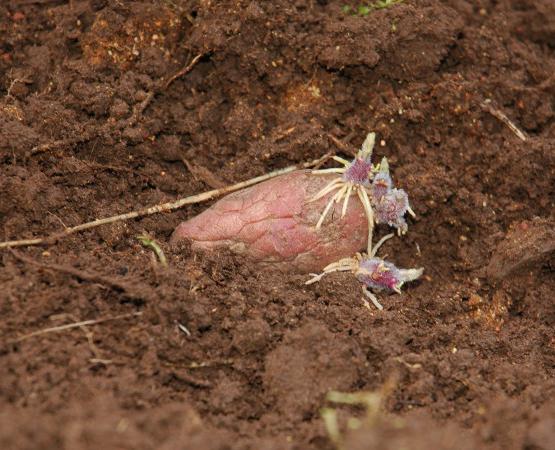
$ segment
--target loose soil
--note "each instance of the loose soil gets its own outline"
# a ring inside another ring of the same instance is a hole
[[[2,240],[49,235],[80,223],[208,190],[213,184],[230,184],[334,151],[347,158],[371,129],[378,133],[377,157],[388,156],[396,184],[408,191],[416,214],[407,236],[388,243],[384,251],[401,267],[426,267],[425,277],[398,295],[382,297],[384,312],[363,307],[359,283],[347,273],[330,275],[314,286],[303,286],[306,276],[258,266],[226,252],[211,254],[194,253],[185,244],[173,249],[167,242],[175,226],[205,209],[206,204],[86,231],[52,244],[0,252],[0,448],[5,449],[333,449],[320,415],[327,391],[377,391],[389,385],[380,417],[345,435],[345,449],[423,448],[553,449],[555,440],[555,264],[553,239],[555,190],[555,3],[551,0],[408,0],[363,16],[343,12],[348,0],[199,1],[7,0],[0,5],[0,225]],[[146,232],[160,243],[170,263],[166,270],[135,237]],[[21,338],[29,333],[74,322],[136,314],[88,326]],[[492,111],[500,111],[527,134],[523,142]],[[365,415],[361,409],[337,406],[340,421]],[[172,79],[198,55],[202,55],[188,73]]]

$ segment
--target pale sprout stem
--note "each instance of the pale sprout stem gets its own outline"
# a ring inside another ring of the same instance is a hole
[[[347,166],[351,164],[350,162],[336,155],[332,157],[332,159],[338,162]]]
[[[327,272],[323,272],[320,274],[316,274],[312,273],[309,275],[313,277],[304,283],[306,284],[304,285],[310,285],[314,283],[319,282],[326,273]]]
[[[304,283],[306,284],[304,285],[310,285],[314,283],[319,282],[326,274],[337,271],[340,269],[335,269],[325,272],[320,273],[322,274],[309,274],[314,277]]]
[[[379,249],[386,241],[394,236],[393,232],[381,238],[378,242],[373,248],[370,254],[369,255],[370,257],[374,257]]]
[[[361,260],[362,262],[363,257],[363,256],[364,255],[359,252],[358,251],[355,255],[354,259],[355,259],[359,264]]]
[[[364,189],[358,189],[357,192],[365,210],[368,221],[368,235],[367,254],[371,253],[372,245],[372,237],[374,224],[374,220],[373,211],[367,194]]]
[[[420,269],[402,269],[401,272],[401,279],[405,282],[413,281],[417,279],[422,275],[424,270],[423,268],[418,268]]]
[[[353,187],[352,183],[349,183],[348,188],[345,195],[345,199],[343,205],[342,211],[341,218],[345,217],[347,210],[349,201],[353,188]]]
[[[339,189],[339,190],[329,201],[320,218],[316,226],[316,229],[319,229],[323,223],[329,211],[336,201],[337,202],[342,197],[344,190],[345,186]]]
[[[337,173],[342,174],[347,170],[344,168],[329,168],[331,169],[326,169],[314,170],[310,173],[314,174],[322,174]]]
[[[321,215],[316,225],[316,229],[320,229],[323,222],[328,212],[331,208],[333,205],[333,198],[329,200],[329,201]]]
[[[413,210],[412,210],[410,206],[407,209],[407,210],[412,217],[415,218],[416,216],[416,215]]]
[[[375,132],[374,134],[373,132],[368,134],[364,141],[360,152],[360,156],[364,159],[368,159],[371,157],[375,143]]]
[[[339,187],[343,182],[341,178],[336,178],[327,185],[314,196],[310,201],[311,202],[315,201],[323,197],[330,192]]]
[[[365,204],[361,190],[358,190],[356,191],[360,201],[363,206],[366,216],[368,216],[368,213],[367,208]]]
[[[368,298],[369,298],[376,308],[380,310],[380,311],[383,310],[383,306],[378,302],[377,297],[366,288],[366,286],[363,286],[362,289],[364,295]]]
[[[341,187],[337,194],[337,198],[335,199],[335,203],[340,203],[347,191],[349,186],[349,184],[345,184],[345,185]]]
[[[352,270],[352,263],[345,263],[344,260],[339,261],[339,262],[328,265],[321,274],[309,274],[314,277],[304,283],[308,285],[315,283],[319,281],[327,274],[335,272],[344,271],[348,271]]]
[[[356,266],[356,262],[357,261],[352,258],[344,258],[334,263],[332,263],[325,267],[323,270],[325,272],[338,267],[347,267],[351,269],[355,266]]]

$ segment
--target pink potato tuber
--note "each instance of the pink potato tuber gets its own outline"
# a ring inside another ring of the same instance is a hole
[[[352,255],[366,248],[368,233],[368,224],[363,205],[357,201],[351,201],[343,219],[341,203],[334,204],[322,226],[317,229],[316,224],[324,208],[333,194],[329,194],[315,201],[311,201],[315,195],[335,177],[331,174],[315,176],[308,169],[280,176],[224,197],[198,216],[180,224],[173,233],[172,242],[187,239],[192,241],[193,248],[207,250],[225,247],[261,263],[270,263],[283,269],[304,272],[319,271],[330,263]]]

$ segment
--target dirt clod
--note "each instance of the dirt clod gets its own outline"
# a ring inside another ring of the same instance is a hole
[[[336,336],[319,323],[310,322],[293,331],[286,334],[283,342],[267,355],[265,365],[264,384],[269,393],[274,397],[278,410],[283,414],[300,418],[312,415],[332,385],[341,390],[349,390],[354,387],[358,379],[359,373],[364,367],[364,359],[360,349],[344,337]],[[346,366],[345,361],[349,362]]]

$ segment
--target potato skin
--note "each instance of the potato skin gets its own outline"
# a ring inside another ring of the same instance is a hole
[[[317,230],[315,225],[332,193],[315,202],[308,201],[336,176],[332,175],[314,175],[308,170],[292,172],[226,196],[202,213],[179,225],[174,232],[171,239],[174,243],[183,239],[192,240],[193,248],[207,250],[227,247],[260,263],[271,264],[283,270],[303,272],[317,272],[330,263],[352,255],[366,248],[367,222],[362,205],[356,196],[352,196],[345,218],[340,219],[342,204],[334,205],[321,229]]]

